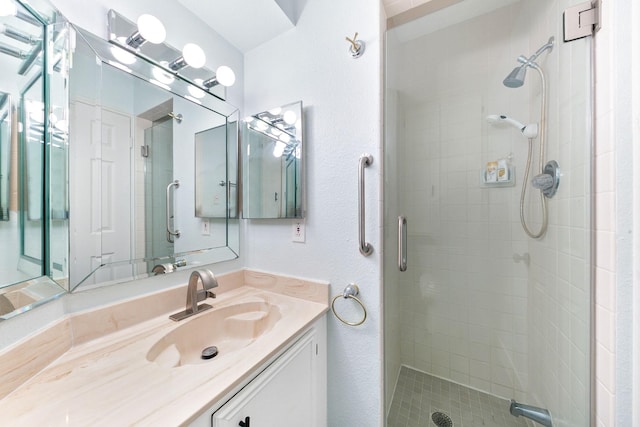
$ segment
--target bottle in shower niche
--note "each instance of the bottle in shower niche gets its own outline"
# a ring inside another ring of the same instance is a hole
[[[485,176],[485,182],[497,182],[497,176],[498,162],[494,161],[489,161],[491,162],[487,162]]]
[[[504,159],[499,159],[497,162],[497,169],[496,173],[498,182],[505,182],[509,181],[509,168],[507,159],[502,158]]]

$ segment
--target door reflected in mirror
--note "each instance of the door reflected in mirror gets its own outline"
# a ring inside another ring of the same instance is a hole
[[[229,175],[228,163],[237,161],[237,134],[228,134],[227,129],[236,125],[238,113],[223,114],[170,91],[172,82],[160,83],[152,78],[145,79],[117,67],[95,54],[102,51],[111,52],[107,42],[79,29],[70,82],[71,137],[70,194],[72,240],[71,247],[70,280],[72,290],[81,285],[83,289],[149,276],[156,265],[188,266],[237,258],[237,251],[229,243],[229,202],[226,190],[218,185],[219,181],[237,183],[237,177]],[[201,159],[207,164],[202,172],[209,181],[201,183],[199,199],[197,176]],[[200,199],[214,201],[215,211],[207,210],[198,205]]]
[[[299,101],[256,114],[246,118],[243,122],[242,130],[243,218],[255,219],[260,218],[304,218],[303,157],[304,153],[303,134],[303,103]]]

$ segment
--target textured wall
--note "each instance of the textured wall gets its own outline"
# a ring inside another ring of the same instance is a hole
[[[364,0],[346,2],[319,0],[309,0],[295,28],[245,55],[245,116],[299,100],[303,101],[305,116],[307,214],[306,219],[306,244],[291,243],[291,220],[251,220],[247,223],[245,241],[248,267],[330,281],[332,296],[340,293],[348,282],[357,282],[370,315],[361,327],[349,327],[340,323],[330,314],[328,323],[329,351],[328,362],[329,426],[374,426],[380,423],[381,398],[380,239],[380,151],[381,129],[380,119],[381,93],[380,10],[378,5]],[[366,170],[367,188],[367,240],[374,245],[374,254],[366,258],[359,253],[357,243],[357,166],[359,157],[364,151],[374,155],[374,164]],[[367,44],[364,56],[356,60],[350,57],[345,36],[352,36],[355,31]],[[350,303],[340,304],[345,316],[358,316],[358,312],[349,313]]]

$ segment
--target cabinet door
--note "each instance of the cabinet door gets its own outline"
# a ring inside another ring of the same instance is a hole
[[[221,408],[212,415],[212,427],[236,427],[240,426],[261,427],[281,427],[318,426],[317,421],[314,416],[316,412],[314,407],[317,398],[314,386],[315,356],[316,351],[315,336],[315,331],[311,330],[278,359]]]

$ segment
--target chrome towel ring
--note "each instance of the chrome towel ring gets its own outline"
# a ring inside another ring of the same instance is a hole
[[[331,309],[334,315],[343,323],[350,326],[358,326],[364,323],[367,317],[367,312],[366,308],[362,302],[357,296],[359,294],[359,290],[358,286],[354,283],[349,283],[345,288],[342,294],[335,296],[332,300],[331,305]],[[363,311],[363,317],[360,321],[354,322],[350,322],[341,317],[335,310],[335,302],[339,297],[343,297],[345,299],[349,298],[355,300],[361,307]]]

